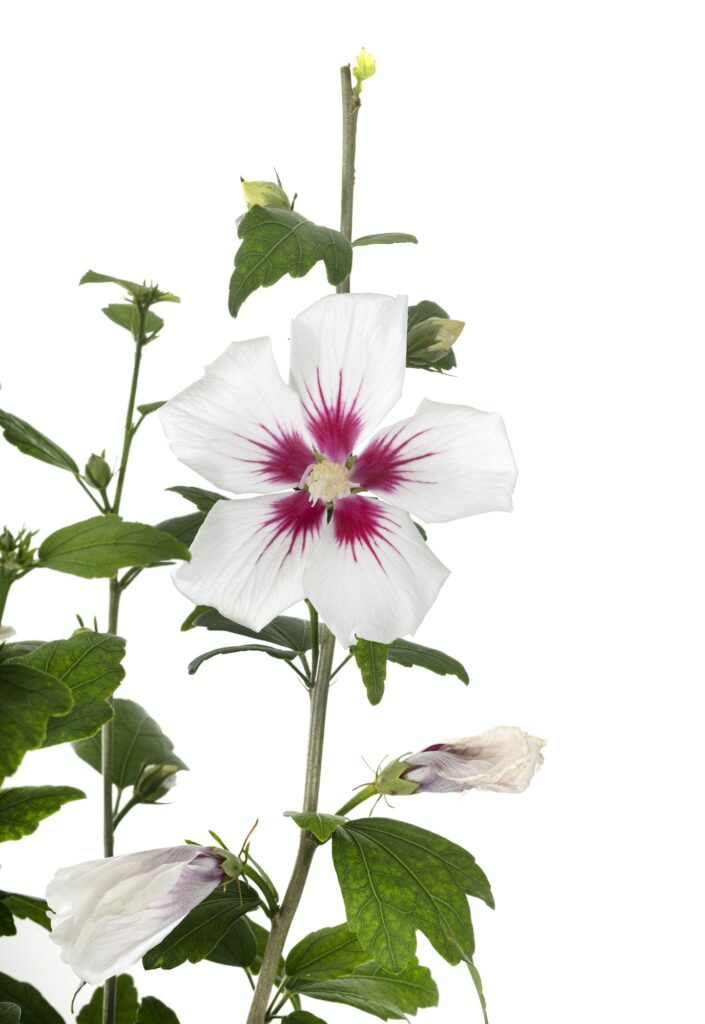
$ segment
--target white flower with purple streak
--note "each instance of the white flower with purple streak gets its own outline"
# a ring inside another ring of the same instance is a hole
[[[278,373],[268,337],[234,343],[206,371],[204,377],[167,403],[160,414],[174,454],[208,480],[233,494],[258,493],[257,497],[216,503],[194,541],[191,560],[176,569],[175,585],[195,603],[213,606],[227,617],[257,631],[297,601],[308,598],[337,638],[347,646],[358,636],[384,643],[416,631],[449,573],[421,537],[408,513],[428,522],[442,522],[491,510],[509,510],[517,471],[501,417],[462,406],[423,401],[413,416],[382,429],[359,450],[360,441],[374,430],[401,396],[406,360],[407,299],[370,294],[338,295],[320,299],[292,322],[290,387]]]

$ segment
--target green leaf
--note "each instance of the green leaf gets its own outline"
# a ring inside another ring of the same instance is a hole
[[[3,902],[0,902],[0,936],[11,936],[15,935],[17,931],[13,916],[9,909],[5,906]]]
[[[361,673],[362,680],[366,688],[369,701],[373,706],[379,704],[383,696],[387,669],[388,645],[357,638],[356,642],[352,649],[356,663]]]
[[[226,934],[237,918],[259,907],[259,898],[251,888],[241,882],[232,884],[225,889],[219,887],[187,915],[181,923],[142,958],[146,970],[158,968],[169,970],[187,961],[195,963],[206,958]]]
[[[125,640],[113,635],[97,633],[87,629],[79,629],[69,639],[49,642],[22,658],[20,663],[42,671],[64,683],[69,687],[74,700],[73,707],[67,715],[49,720],[44,747],[91,736],[106,722],[112,718],[113,712],[106,699],[111,696],[124,677],[124,670],[121,665],[125,652]]]
[[[289,650],[283,650],[279,648],[269,647],[265,645],[251,644],[247,645],[233,646],[215,649],[198,656],[189,663],[188,668],[189,674],[194,674],[203,663],[214,657],[231,653],[252,652],[259,652],[267,654],[272,657],[277,659],[290,661],[296,657],[296,652]]]
[[[327,1024],[321,1018],[307,1011],[297,1010],[283,1018],[282,1024]]]
[[[173,744],[156,723],[141,706],[130,700],[117,698],[112,702],[115,715],[113,721],[113,783],[119,789],[134,786],[144,768],[153,765],[175,765],[181,770],[187,770],[187,765],[173,753]],[[99,732],[92,737],[72,744],[77,755],[97,771],[101,772],[101,736]]]
[[[123,974],[116,978],[116,1005],[115,1024],[134,1024],[138,1021],[139,1005],[138,994],[133,980],[129,975]],[[76,1019],[78,1024],[101,1024],[102,1020],[103,1000],[103,987],[95,989],[90,1001],[79,1012]]]
[[[19,839],[35,831],[41,820],[55,813],[66,803],[85,798],[85,793],[75,788],[66,786],[31,786],[0,789],[0,842]]]
[[[205,515],[199,512],[195,512],[187,515],[172,518],[161,522],[157,524],[157,529],[161,531],[165,532],[174,537],[184,545],[189,548],[205,520]]]
[[[28,983],[14,979],[7,975],[0,973],[0,1002],[7,1002],[16,1004],[20,1008],[22,1024],[64,1024],[63,1020],[44,998],[38,990]]]
[[[157,401],[155,402],[147,403],[137,406],[137,410],[145,417],[153,413],[163,407],[167,403],[164,401]]]
[[[449,314],[438,304],[429,300],[423,300],[419,303],[408,307],[408,320],[407,333],[412,332],[415,327],[427,320],[434,317],[446,319],[450,319]],[[457,363],[455,355],[452,349],[440,358],[430,361],[423,352],[417,354],[409,350],[407,354],[407,366],[411,368],[418,368],[430,371],[449,371],[456,367]]]
[[[132,303],[125,304],[110,304],[102,309],[107,318],[117,325],[129,331],[136,338],[139,330],[140,318],[138,306]],[[149,310],[144,314],[144,330],[146,334],[155,335],[164,325],[164,320]]]
[[[326,814],[318,812],[306,812],[286,811],[285,816],[292,818],[299,827],[310,832],[322,843],[326,842],[341,824],[345,824],[346,818],[336,814]]]
[[[249,924],[255,938],[257,952],[255,959],[250,969],[253,974],[258,974],[261,967],[263,957],[270,934],[268,930],[256,922],[250,920]],[[283,980],[284,970],[284,960],[282,956],[280,962],[277,981]]]
[[[409,330],[426,320],[432,317],[439,317],[449,319],[449,315],[441,306],[434,302],[429,300],[423,300],[417,304],[408,307],[407,322],[407,329]]]
[[[174,486],[166,489],[178,494],[187,500],[196,505],[199,511],[205,513],[209,512],[216,502],[220,500],[226,500],[224,496],[219,493],[197,487],[189,486]]]
[[[0,1002],[0,1024],[19,1024],[21,1017],[21,1011],[19,1006],[15,1003],[7,1002]]]
[[[74,701],[71,691],[67,685],[44,672],[16,662],[2,661],[0,665],[0,706],[2,710],[0,717],[0,782],[16,770],[27,751],[41,746],[45,739],[49,720],[54,716],[66,715],[73,707]]]
[[[246,917],[240,917],[229,929],[207,956],[207,960],[225,965],[245,968],[253,965],[257,957],[257,942],[251,925]]]
[[[95,517],[63,528],[50,535],[39,548],[37,565],[86,578],[113,577],[120,568],[136,566],[145,567],[154,563],[177,559],[189,560],[190,555],[186,547],[169,534],[152,526],[124,521],[116,514]]]
[[[330,980],[303,982],[293,982],[292,987],[300,994],[327,1001],[349,1005],[385,1020],[406,1019],[407,1014],[415,1015],[418,1009],[438,1006],[438,989],[428,969],[419,965],[413,958],[400,973],[389,973],[376,963],[366,963],[356,968],[350,975]]]
[[[347,923],[321,929],[311,933],[294,946],[286,958],[286,972],[289,977],[301,981],[329,980],[350,974],[360,965],[369,961],[369,956],[362,948],[356,936]]]
[[[45,900],[23,894],[0,891],[0,906],[5,907],[16,919],[30,920],[49,931],[51,929],[50,920],[47,913],[48,908]]]
[[[481,977],[473,961],[468,959],[467,964],[482,1008],[484,1024],[489,1024],[486,1001],[484,995]]]
[[[348,921],[364,949],[385,969],[396,973],[413,959],[416,947],[416,930],[422,931],[443,958],[452,964],[471,959],[474,951],[474,936],[466,893],[494,905],[488,880],[470,853],[445,838],[407,823],[381,818],[353,820],[338,828],[333,837],[333,859],[345,904]]]
[[[271,286],[287,273],[295,278],[304,277],[319,260],[324,260],[328,282],[332,285],[342,282],[350,272],[352,264],[352,248],[348,240],[339,232],[329,228],[317,226],[292,210],[254,205],[240,221],[238,235],[242,242],[235,255],[235,269],[230,280],[229,311],[235,317],[246,298],[258,288]]]
[[[137,1019],[137,1024],[179,1024],[177,1016],[171,1009],[158,999],[152,996],[147,996],[142,1000]]]
[[[288,616],[278,616],[258,633],[245,626],[227,619],[214,609],[199,605],[191,614],[182,628],[204,627],[209,630],[231,632],[265,642],[278,645],[300,654],[310,650],[313,642],[310,624],[304,620]]]
[[[181,298],[169,292],[163,292],[153,285],[139,284],[126,279],[117,278],[109,275],[105,275],[89,270],[84,274],[79,283],[81,285],[89,283],[113,283],[122,287],[137,300],[145,302],[149,304],[162,301],[166,301],[179,303]]]
[[[359,237],[352,242],[353,247],[382,244],[411,243],[417,244],[418,240],[416,236],[406,233],[393,232],[391,233],[377,233]]]
[[[399,639],[392,642],[389,646],[388,657],[389,661],[408,667],[416,666],[425,668],[439,675],[453,675],[460,679],[465,685],[469,683],[468,673],[464,667],[459,661],[436,649],[428,648],[410,641]]]
[[[79,474],[79,468],[71,456],[48,438],[25,421],[0,409],[0,428],[3,432],[5,439],[24,453],[46,463],[68,471],[74,474]]]

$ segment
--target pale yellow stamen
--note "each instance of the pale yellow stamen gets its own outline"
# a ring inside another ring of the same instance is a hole
[[[328,503],[351,494],[352,485],[349,478],[349,471],[345,466],[324,459],[314,464],[307,470],[301,484],[308,490],[312,504],[317,500]]]

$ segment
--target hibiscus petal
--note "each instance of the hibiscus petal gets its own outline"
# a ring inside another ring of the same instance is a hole
[[[307,438],[303,412],[298,396],[284,383],[275,364],[270,338],[260,338],[234,343],[213,363],[206,368],[204,376],[167,403],[160,411],[161,420],[173,451],[180,460],[217,486],[234,493],[276,491],[287,485],[296,485],[312,461],[311,443]]]
[[[383,643],[415,631],[434,601],[449,572],[431,551],[406,513],[369,498],[354,496],[335,502],[332,521],[324,532],[304,575],[305,593],[317,609],[321,618],[344,645],[354,643],[356,636]]]
[[[331,460],[342,463],[353,450],[362,435],[374,428],[400,397],[405,367],[407,310],[407,298],[370,294],[340,294],[327,297],[315,303],[293,320],[292,328],[291,377],[305,407],[309,431],[321,453]]]
[[[485,412],[468,407],[423,400],[412,417],[385,428],[376,435],[360,455],[351,472],[351,477],[355,483],[387,498],[395,504],[429,522],[444,522],[465,516],[491,511],[510,511],[517,470],[502,418],[498,414]]]
[[[209,513],[191,548],[191,561],[180,566],[173,575],[177,588],[194,603],[212,606],[228,618],[259,631],[281,612],[304,597],[303,570],[318,539],[325,514],[325,504],[318,502],[312,505],[306,492],[296,491],[287,494],[217,502]]]

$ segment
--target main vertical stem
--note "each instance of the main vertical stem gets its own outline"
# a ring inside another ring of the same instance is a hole
[[[341,82],[342,112],[343,129],[342,146],[341,208],[340,231],[348,240],[352,240],[353,204],[355,177],[355,162],[357,122],[360,106],[360,102],[353,92],[350,66],[346,65],[340,68]],[[337,293],[350,293],[350,274],[337,287]]]

